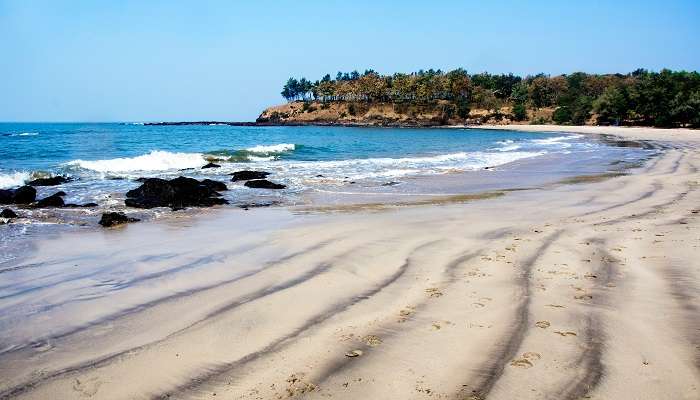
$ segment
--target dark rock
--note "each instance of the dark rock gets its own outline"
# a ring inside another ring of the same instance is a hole
[[[35,201],[36,197],[36,191],[33,187],[29,186],[23,186],[15,190],[14,190],[12,202],[15,204],[29,204]]]
[[[217,164],[210,162],[209,163],[201,167],[203,169],[216,168],[220,168],[221,166]]]
[[[140,177],[142,178],[138,178],[133,181],[136,182],[142,183],[151,178]]]
[[[12,204],[13,202],[14,194],[14,190],[6,189],[0,189],[0,204]]]
[[[1,213],[0,211],[0,217],[3,218],[11,219],[14,218],[18,218],[18,216],[13,210],[9,209],[3,209]]]
[[[247,181],[244,185],[250,188],[273,189],[283,189],[287,186],[280,184],[274,183],[264,179],[258,179],[256,180],[251,180]]]
[[[321,174],[317,174],[319,175],[317,175],[315,176],[321,178],[325,176]]]
[[[126,216],[124,213],[112,212],[107,213],[103,213],[101,218],[98,223],[104,227],[111,227],[113,226],[131,222],[135,222],[140,221],[139,219]]]
[[[62,198],[65,194],[64,192],[60,191],[49,196],[43,199],[41,199],[35,204],[39,207],[62,207],[66,204]]]
[[[65,183],[71,181],[71,179],[63,176],[55,176],[48,178],[41,178],[33,180],[27,183],[28,185],[33,186],[53,186]]]
[[[233,182],[240,181],[244,181],[258,179],[263,179],[267,177],[271,173],[263,171],[259,171],[243,170],[244,171],[239,171],[232,173],[232,177],[231,181]]]
[[[394,186],[400,184],[400,182],[392,181],[384,183],[383,182],[382,186]]]
[[[280,203],[275,201],[271,201],[269,202],[249,203],[239,204],[238,207],[244,210],[248,210],[251,208],[259,208],[268,207],[279,204]]]
[[[204,183],[191,178],[183,177],[179,177],[172,180],[166,180],[158,178],[149,178],[143,181],[143,184],[139,188],[131,190],[126,194],[127,198],[124,203],[130,207],[143,208],[166,207],[170,207],[174,209],[193,206],[198,207],[206,207],[216,205],[229,203],[224,199],[214,197],[219,195],[213,187],[220,187],[221,182],[211,181]]]
[[[63,206],[65,208],[89,208],[96,207],[99,205],[96,203],[86,203],[81,205],[81,204],[68,203]]]
[[[208,179],[204,179],[199,183],[209,188],[214,191],[224,191],[228,190],[228,188],[225,183],[218,181]]]

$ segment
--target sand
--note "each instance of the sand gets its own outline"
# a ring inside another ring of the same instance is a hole
[[[194,218],[134,225],[112,230],[74,233],[38,242],[35,250],[13,270],[3,270],[0,300],[4,328],[0,342],[0,397],[23,399],[139,399],[144,398],[307,399],[699,399],[700,391],[700,212],[698,132],[680,130],[520,127],[516,129],[563,130],[662,141],[667,149],[631,174],[451,202],[337,210],[222,210]]]

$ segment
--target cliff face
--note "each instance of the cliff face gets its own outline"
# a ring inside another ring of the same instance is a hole
[[[484,110],[471,110],[467,118],[461,118],[458,114],[455,104],[445,101],[439,101],[432,104],[420,105],[410,104],[351,102],[308,102],[296,101],[268,108],[257,118],[257,123],[266,124],[293,125],[297,124],[340,125],[395,126],[433,126],[486,123],[495,124],[515,123],[509,118],[511,112],[510,107],[505,107],[495,113]]]

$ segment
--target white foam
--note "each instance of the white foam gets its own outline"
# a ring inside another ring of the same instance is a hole
[[[40,134],[37,132],[24,132],[22,133],[21,133],[17,136],[36,136]]]
[[[260,145],[245,149],[247,152],[262,154],[281,153],[295,150],[295,144],[281,143],[283,144],[269,145]]]
[[[75,166],[94,171],[105,173],[119,173],[139,171],[164,171],[178,169],[197,168],[206,164],[203,154],[197,153],[176,153],[164,151],[151,151],[150,153],[132,158],[120,158],[90,161],[82,160],[75,160],[64,164],[70,166]]]
[[[282,175],[293,176],[307,176],[321,174],[332,179],[358,179],[387,178],[414,175],[442,173],[457,171],[471,171],[505,164],[522,159],[541,155],[546,153],[541,151],[539,152],[462,152],[420,157],[388,158],[376,158],[330,161],[302,162],[277,162],[263,163],[262,168],[274,168],[282,171]]]
[[[30,172],[13,172],[11,173],[5,173],[7,174],[0,173],[0,188],[4,189],[16,187],[21,186],[30,178]]]

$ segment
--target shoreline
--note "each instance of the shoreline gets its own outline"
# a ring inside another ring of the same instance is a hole
[[[693,134],[676,132],[663,151],[630,175],[593,178],[474,201],[341,213],[298,213],[286,208],[259,209],[249,212],[218,209],[193,218],[129,225],[119,229],[64,234],[37,242],[35,250],[16,269],[1,272],[8,283],[1,287],[0,398],[26,399],[91,397],[98,399],[141,398],[327,398],[517,398],[696,398],[700,389],[698,303],[700,296],[697,237],[700,227],[697,184],[700,152]],[[653,131],[628,134],[627,139],[657,140]]]

